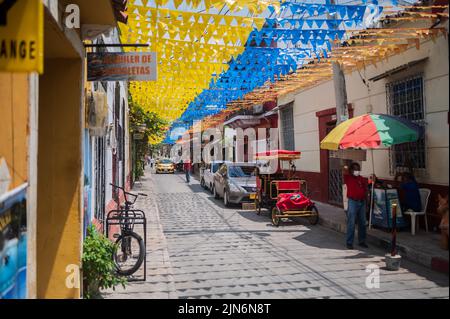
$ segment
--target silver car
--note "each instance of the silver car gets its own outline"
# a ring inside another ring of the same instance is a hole
[[[214,175],[219,169],[224,162],[222,161],[215,161],[213,162],[205,165],[201,170],[200,178],[200,182],[202,187],[209,190],[211,192],[213,191],[214,179]]]
[[[224,163],[214,175],[213,195],[216,199],[223,198],[225,205],[245,203],[253,203],[255,199],[257,190],[256,183],[256,176],[255,174],[256,164],[248,163]]]

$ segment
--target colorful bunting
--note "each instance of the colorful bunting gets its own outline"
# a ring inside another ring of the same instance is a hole
[[[186,131],[196,120],[205,119],[210,126],[240,107],[272,98],[278,94],[300,86],[309,86],[331,76],[330,61],[343,61],[347,68],[361,68],[402,50],[409,45],[417,45],[416,39],[425,36],[436,37],[436,31],[398,30],[394,33],[383,33],[385,29],[373,27],[385,19],[435,19],[446,15],[422,11],[417,5],[410,13],[404,4],[400,7],[396,0],[365,0],[349,3],[325,0],[134,0],[129,5],[129,25],[121,25],[121,40],[125,43],[149,43],[151,50],[158,53],[158,82],[136,82],[130,84],[130,91],[134,99],[146,108],[174,123],[165,142],[173,143],[181,131]],[[402,11],[409,13],[392,17],[387,15]],[[271,93],[267,93],[268,87],[276,89]]]

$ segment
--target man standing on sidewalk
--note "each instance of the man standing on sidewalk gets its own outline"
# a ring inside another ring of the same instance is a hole
[[[349,169],[346,165],[344,168],[344,181],[347,187],[348,206],[347,219],[347,228],[346,243],[348,249],[353,249],[353,245],[356,219],[358,221],[358,236],[359,246],[366,248],[368,248],[366,241],[366,203],[368,187],[368,183],[366,179],[361,176],[361,166],[357,163],[352,163]]]
[[[192,168],[192,166],[190,160],[187,160],[184,164],[184,169],[186,176],[186,183],[190,183],[190,172]]]
[[[150,159],[151,170],[152,169],[154,168],[155,161],[153,157]]]

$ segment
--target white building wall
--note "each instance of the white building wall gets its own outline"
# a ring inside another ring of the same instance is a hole
[[[125,167],[127,170],[129,159],[128,112],[128,83],[123,81],[119,82],[120,90],[120,103],[121,107],[120,116],[122,116],[122,108],[125,108],[125,121],[126,125],[122,128],[125,130],[125,146],[124,144],[125,152]],[[112,186],[109,184],[113,182],[113,148],[107,148],[106,165],[106,206],[112,198]],[[116,82],[108,82],[107,98],[109,111],[108,114],[108,124],[114,126],[115,98],[115,94]],[[113,29],[109,34],[103,36],[103,41],[108,44],[115,44],[120,43],[120,41],[117,29]],[[118,177],[119,184],[121,184],[123,174],[127,179],[129,172],[122,172],[122,166],[119,162],[117,169],[119,174]],[[112,47],[107,49],[110,52],[122,52],[121,48],[114,48]],[[116,141],[119,139],[118,132],[114,133]],[[122,126],[122,119],[120,119],[120,123]]]
[[[449,109],[448,72],[448,40],[441,35],[435,42],[429,40],[422,42],[419,51],[415,47],[374,66],[368,66],[366,70],[346,75],[348,102],[353,104],[355,117],[369,112],[376,113],[387,113],[386,96],[386,84],[393,81],[423,72],[424,81],[424,90],[426,121],[426,145],[428,150],[427,159],[427,171],[425,175],[418,178],[420,182],[448,186],[449,137],[448,114]],[[320,145],[317,112],[335,107],[334,81],[328,81],[306,90],[280,98],[279,106],[294,101],[294,120],[296,149],[303,152],[302,159],[296,163],[298,170],[310,172],[320,172]],[[391,179],[389,167],[389,153],[388,149],[374,150],[375,172],[380,178]],[[412,61],[418,60],[428,57],[427,61],[391,77],[385,78],[376,82],[370,82],[370,91],[364,84],[361,78],[369,79]],[[363,173],[369,175],[372,170],[370,152],[368,152],[367,162],[363,163]]]
[[[106,205],[112,198],[112,186],[109,184],[113,182],[112,176],[113,178],[113,149],[111,143],[106,142],[107,146],[106,153],[105,169],[106,183],[105,193]],[[108,82],[107,89],[108,118],[108,125],[113,127],[114,121],[114,82]],[[107,140],[111,137],[107,136]]]
[[[110,184],[113,183],[113,154],[116,150],[112,146],[118,147],[117,141],[119,132],[114,131],[114,133],[111,137],[108,132],[106,136],[105,151],[105,205],[107,212],[110,208],[108,207],[113,199],[113,190]],[[128,102],[128,82],[119,82],[120,100],[121,107],[120,116],[122,116],[122,108],[125,108],[125,125],[123,129],[125,130],[125,143],[124,147],[125,151],[125,172],[123,172],[122,165],[119,163],[117,168],[119,173],[118,178],[119,184],[122,185],[122,177],[124,174],[126,179],[129,173],[129,155]],[[106,82],[106,90],[108,110],[107,123],[108,127],[115,127],[114,115],[115,111],[115,96],[116,82]],[[95,168],[97,164],[96,161],[97,148],[95,146],[95,138],[91,138],[91,143],[92,153],[91,160],[93,161],[92,165],[91,206],[92,211],[94,210],[96,201]],[[104,43],[109,44],[116,44],[120,42],[117,29],[111,29],[110,33],[101,36]],[[108,47],[105,49],[109,52],[122,52],[121,48],[112,47]],[[98,90],[103,91],[103,86],[98,82]],[[122,125],[122,117],[120,123]]]
[[[129,119],[129,115],[128,92],[128,84],[125,82],[120,82],[122,103],[124,103],[122,107],[125,109],[125,113],[124,111],[125,117],[125,127],[124,125],[125,137],[124,144],[125,156],[124,158],[125,164],[124,166],[126,171],[124,172],[125,176],[126,183],[129,183],[130,171],[131,173],[130,166],[130,148]]]

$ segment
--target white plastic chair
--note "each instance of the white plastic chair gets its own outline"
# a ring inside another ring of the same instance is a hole
[[[410,215],[411,217],[411,234],[415,236],[416,230],[416,217],[419,216],[424,216],[426,232],[428,232],[427,210],[428,203],[431,192],[431,190],[430,189],[420,188],[419,190],[420,194],[422,207],[422,211],[421,212],[417,212],[407,211],[403,213],[406,215]]]

